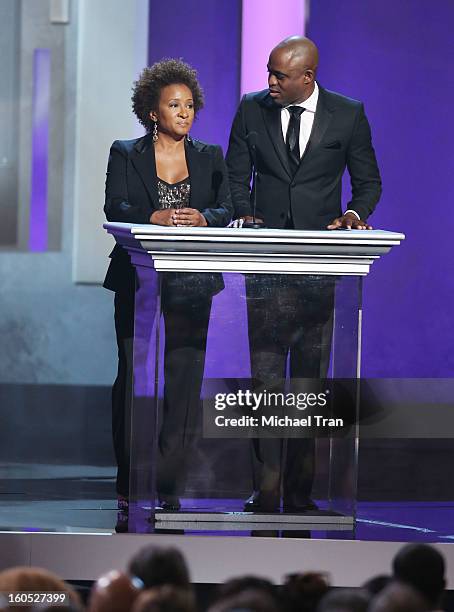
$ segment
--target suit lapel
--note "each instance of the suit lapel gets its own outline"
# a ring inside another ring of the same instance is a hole
[[[277,155],[286,173],[291,177],[291,172],[286,149],[282,133],[280,108],[271,101],[269,101],[265,98],[262,103],[261,109],[263,114],[263,119]]]
[[[147,135],[136,144],[133,152],[131,155],[131,160],[134,166],[145,186],[154,207],[154,208],[159,209],[159,199],[157,187],[157,181],[156,166],[153,143],[151,135]]]
[[[319,145],[331,120],[333,112],[327,103],[325,91],[319,86],[319,95],[313,124],[310,137],[301,161],[305,159],[306,155],[310,155]]]

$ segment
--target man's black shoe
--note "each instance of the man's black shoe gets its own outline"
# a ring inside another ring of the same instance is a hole
[[[180,501],[178,497],[171,496],[165,497],[160,498],[158,507],[156,505],[155,511],[173,512],[177,512],[181,509],[181,505]]]
[[[300,502],[288,501],[284,500],[284,506],[283,504],[284,513],[295,513],[295,514],[316,512],[320,510],[317,505],[312,499],[308,498],[305,500]]]
[[[246,501],[244,505],[244,512],[257,512],[274,513],[279,512],[280,501],[279,496],[275,495],[276,494],[265,493],[258,491],[254,491],[250,497]]]

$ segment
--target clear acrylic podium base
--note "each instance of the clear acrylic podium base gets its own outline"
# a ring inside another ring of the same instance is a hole
[[[252,390],[275,387],[282,390],[301,380],[359,379],[360,373],[362,302],[362,280],[373,262],[403,238],[387,232],[304,232],[288,230],[238,230],[203,228],[168,230],[162,227],[107,224],[107,229],[128,249],[137,274],[135,305],[134,374],[130,446],[130,505],[157,530],[260,530],[352,529],[355,523],[358,464],[358,423],[355,417],[341,433],[319,433],[313,428],[293,437],[278,428],[270,434],[206,429],[206,419],[216,422],[214,402],[219,395],[238,394],[240,387]],[[245,512],[245,499],[260,488],[262,497],[254,512]],[[315,501],[318,508],[308,512],[297,511]],[[159,511],[167,503],[171,510]],[[262,502],[270,495],[273,503]]]

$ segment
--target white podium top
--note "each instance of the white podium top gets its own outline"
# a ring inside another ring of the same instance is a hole
[[[313,231],[266,229],[222,228],[203,227],[199,228],[177,228],[152,225],[138,225],[122,223],[105,223],[104,228],[115,237],[116,241],[128,250],[135,265],[149,265],[159,271],[264,273],[349,275],[367,275],[372,263],[405,239],[404,234],[380,230],[333,230]]]

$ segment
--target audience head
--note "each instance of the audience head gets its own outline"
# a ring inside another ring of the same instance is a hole
[[[184,589],[168,585],[154,588],[142,592],[136,600],[132,608],[132,612],[196,612],[195,601],[192,592],[185,588]]]
[[[81,609],[81,601],[77,593],[65,582],[56,575],[51,572],[44,569],[33,567],[15,567],[0,572],[0,592],[29,592],[33,591],[38,592],[63,592],[67,594],[65,609],[71,608],[75,610]],[[32,610],[33,605],[20,607],[21,612],[26,612]],[[3,602],[1,609],[9,609]]]
[[[383,590],[387,586],[391,583],[393,579],[390,575],[381,574],[373,577],[367,580],[362,586],[363,589],[368,592],[371,596],[375,596]]]
[[[191,587],[189,572],[184,558],[181,552],[175,548],[150,545],[138,551],[132,558],[129,563],[128,570],[131,575],[136,576],[141,579],[147,589],[168,584],[176,587],[190,589]]]
[[[233,593],[229,596],[219,598],[209,609],[209,612],[279,612],[279,607],[276,599],[265,590],[250,588]]]
[[[114,570],[100,577],[95,584],[91,592],[88,608],[89,612],[129,612],[134,602],[137,598],[141,591],[142,584],[140,580],[134,577],[130,578],[127,574]]]
[[[284,607],[287,612],[311,612],[316,609],[321,599],[330,590],[328,578],[325,574],[315,572],[300,573],[287,575],[282,590],[282,599]]]
[[[340,588],[330,590],[321,600],[317,608],[317,612],[367,612],[370,601],[370,596],[365,590],[361,589]]]
[[[443,556],[439,553],[437,549],[429,545],[423,544],[410,544],[403,547],[394,558],[393,563],[393,574],[397,581],[410,585],[421,593],[434,608],[438,605],[446,585],[445,576],[445,564]]]
[[[235,577],[228,580],[226,582],[219,586],[217,593],[217,600],[229,598],[245,591],[249,591],[251,590],[263,592],[271,597],[276,598],[275,592],[275,588],[272,582],[267,579],[253,575],[244,575],[246,576]]]
[[[368,612],[428,612],[430,606],[424,597],[410,585],[397,582],[391,582],[374,598]]]

